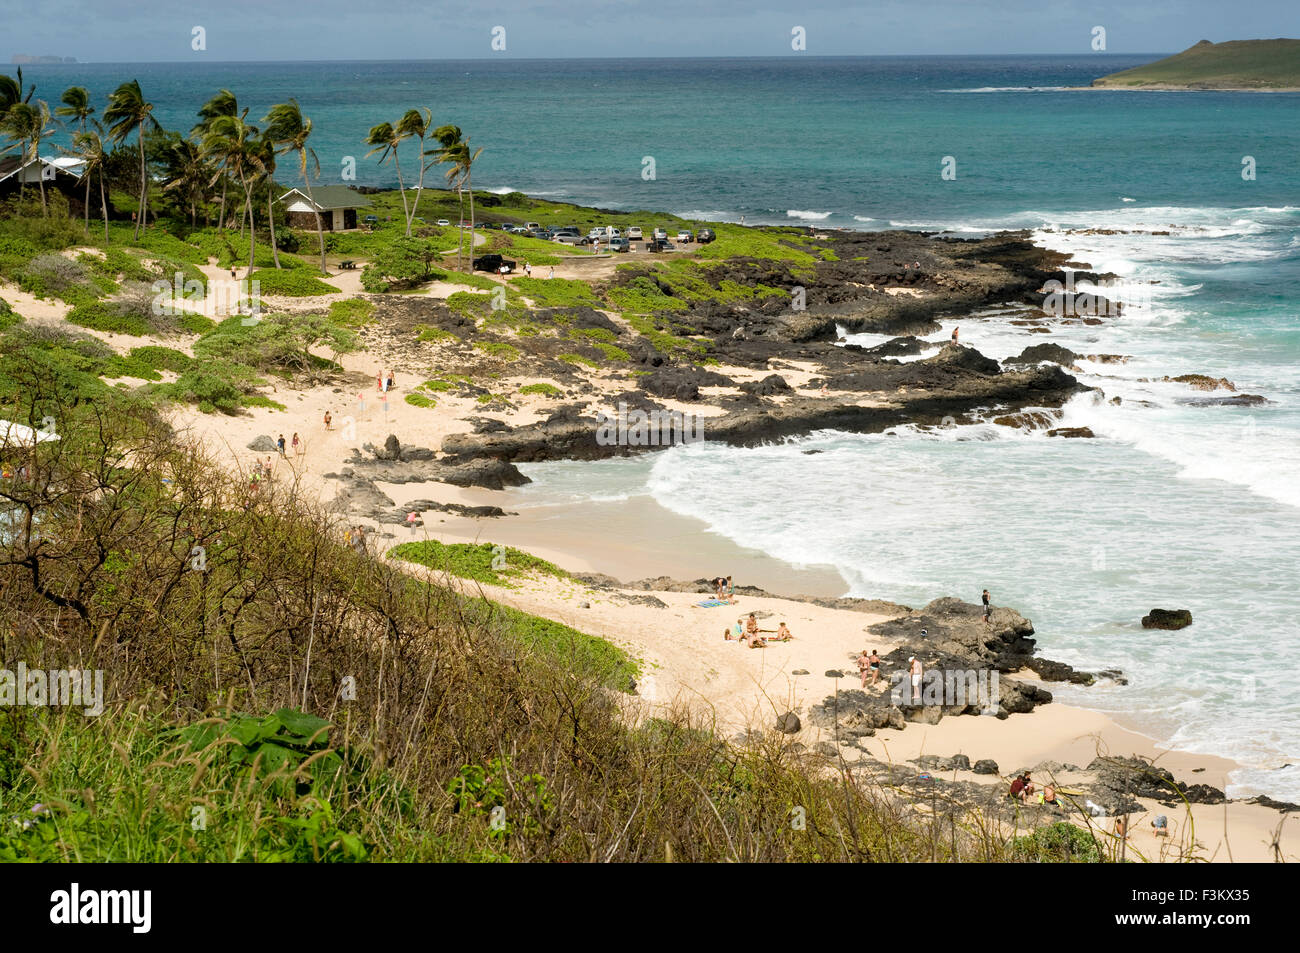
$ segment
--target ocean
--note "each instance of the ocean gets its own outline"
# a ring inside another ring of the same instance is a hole
[[[1127,364],[1081,363],[1081,380],[1104,391],[1104,401],[1085,394],[1066,407],[1064,426],[1089,426],[1098,439],[1063,440],[985,423],[926,433],[903,428],[885,435],[817,434],[781,445],[740,450],[705,443],[633,460],[529,466],[519,506],[586,498],[646,495],[736,541],[796,564],[827,563],[840,568],[853,594],[920,604],[945,593],[976,601],[982,588],[1034,620],[1042,653],[1085,669],[1122,668],[1130,684],[1053,688],[1061,700],[1114,714],[1121,722],[1180,749],[1242,761],[1229,793],[1300,800],[1300,583],[1300,131],[1300,94],[1079,92],[1062,89],[1158,57],[1095,54],[1075,57],[914,57],[264,64],[49,65],[23,70],[50,101],[71,82],[87,85],[98,98],[123,79],[138,78],[165,126],[188,129],[201,102],[223,85],[235,91],[256,121],[272,103],[295,95],[315,122],[323,182],[337,182],[347,155],[357,159],[357,184],[395,185],[390,168],[365,159],[361,139],[370,126],[426,104],[437,122],[456,122],[483,150],[474,185],[617,209],[653,209],[706,219],[873,229],[922,227],[966,236],[1015,227],[1141,289],[1141,304],[1101,324],[1028,335],[1006,308],[960,320],[962,341],[999,360],[1047,340],[1083,354],[1126,354]],[[1271,402],[1257,406],[1207,406],[1184,402],[1205,395],[1158,379],[1188,373],[1224,377]],[[1180,633],[1141,630],[1138,619],[1156,607],[1192,609],[1196,623]]]

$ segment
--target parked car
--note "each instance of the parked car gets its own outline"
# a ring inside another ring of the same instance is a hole
[[[614,252],[626,252],[630,251],[630,243],[627,238],[620,237],[616,237],[609,240],[608,246],[608,250]]]
[[[525,229],[531,231],[538,231],[542,230],[542,226],[536,222],[527,222],[524,226]]]
[[[503,258],[500,254],[490,253],[471,260],[473,269],[496,273],[500,271],[501,266],[505,265],[511,273],[518,266],[516,261]]]
[[[437,226],[442,227],[448,227],[450,224],[449,219],[441,218],[436,221]]]
[[[692,232],[688,230],[682,230],[677,233],[677,241],[684,243],[689,243],[693,241],[694,237]]]
[[[661,240],[652,239],[646,243],[646,250],[649,252],[657,252],[674,249],[674,245],[665,239]]]
[[[363,224],[367,226],[373,227],[377,225],[379,220],[377,216],[373,214],[364,215]]]
[[[660,227],[656,227],[652,234],[652,239],[656,241],[668,241],[668,234],[666,230]]]
[[[630,240],[643,240],[643,234],[642,229],[638,226],[630,226],[627,230],[625,237]]]
[[[708,228],[704,228],[699,231],[696,239],[698,243],[703,244],[711,243],[715,240],[716,236],[713,230]]]
[[[578,234],[567,232],[561,232],[554,236],[552,241],[568,245],[586,245],[590,244],[592,240]]]

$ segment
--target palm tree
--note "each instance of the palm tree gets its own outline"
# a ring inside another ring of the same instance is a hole
[[[164,191],[177,193],[181,201],[189,207],[191,218],[191,228],[196,227],[197,206],[207,200],[207,186],[212,174],[207,161],[198,144],[178,137],[169,143],[166,153],[166,163]]]
[[[255,174],[259,163],[254,150],[255,140],[258,130],[246,121],[248,109],[244,109],[238,116],[219,116],[214,118],[202,143],[203,153],[219,162],[221,168],[237,177],[245,191],[245,208],[250,234],[250,245],[248,273],[252,272],[255,259],[255,222],[252,195]]]
[[[223,88],[198,110],[199,122],[191,129],[191,135],[196,137],[200,142],[207,134],[213,121],[220,116],[234,117],[239,114],[236,96],[229,90]],[[228,178],[222,175],[222,190],[219,213],[218,228],[224,231]]]
[[[482,153],[482,148],[475,150],[469,146],[469,137],[463,137],[459,127],[448,125],[435,130],[433,135],[442,145],[432,153],[437,163],[450,165],[445,175],[449,184],[455,187],[461,200],[461,220],[458,238],[458,270],[460,267],[464,228],[463,201],[464,191],[469,190],[470,206],[471,257],[472,258],[474,217],[472,183],[472,165]]]
[[[48,211],[43,170],[39,163],[39,149],[41,141],[50,130],[52,124],[48,106],[44,101],[37,101],[34,105],[29,102],[20,102],[10,106],[0,121],[1,130],[21,147],[21,161],[24,166],[29,162],[36,162],[43,211]],[[19,175],[20,197],[23,192],[25,169]]]
[[[94,113],[96,108],[90,103],[90,94],[85,87],[73,86],[66,89],[61,98],[62,105],[55,110],[55,115],[77,121],[77,133],[84,131],[87,122]]]
[[[274,218],[274,195],[275,187],[273,179],[276,165],[276,155],[274,142],[266,135],[250,144],[250,154],[259,178],[267,184],[267,195],[268,218],[273,259],[276,268],[281,269],[276,241]]]
[[[139,207],[134,236],[136,241],[147,214],[148,184],[144,139],[146,129],[158,129],[159,125],[152,115],[153,104],[145,100],[137,79],[119,86],[109,97],[109,103],[103,114],[104,121],[108,126],[111,139],[121,145],[134,132],[138,134],[140,165],[140,186]]]
[[[325,249],[322,217],[316,208],[308,174],[308,158],[314,164],[316,178],[320,173],[320,164],[316,153],[306,145],[313,128],[311,120],[303,117],[296,99],[291,98],[287,102],[273,106],[263,121],[268,123],[265,136],[278,145],[282,153],[295,152],[299,157],[300,170],[309,200],[313,206],[319,241],[321,271],[326,272]]]
[[[36,86],[32,84],[24,98],[23,91],[23,76],[21,68],[17,68],[17,80],[7,75],[0,75],[0,119],[2,121],[11,107],[20,103],[29,102]]]
[[[419,109],[408,110],[399,121],[394,130],[401,137],[417,136],[420,141],[420,154],[423,155],[426,136],[431,132],[432,111],[425,107],[422,113]],[[405,232],[406,238],[410,236],[413,220],[418,210],[426,166],[421,161],[415,200],[407,215]]]
[[[83,175],[87,188],[86,194],[85,225],[88,232],[89,210],[89,190],[92,176],[98,175],[105,244],[109,241],[108,217],[104,179],[104,167],[107,161],[107,155],[100,130],[95,129],[78,133],[73,138],[73,152],[85,161]]]
[[[461,268],[461,250],[463,243],[464,202],[459,180],[460,174],[459,167],[455,160],[463,144],[462,131],[457,125],[444,125],[433,131],[432,136],[440,145],[436,148],[428,151],[424,154],[433,160],[428,164],[451,164],[445,175],[448,186],[456,189],[460,206],[457,260],[457,270]]]
[[[409,220],[410,214],[407,207],[407,203],[398,154],[398,145],[412,134],[401,131],[389,123],[385,122],[371,128],[365,142],[374,147],[366,154],[367,158],[377,153],[381,153],[379,161],[381,165],[391,155],[394,162],[404,209],[404,214]]]
[[[55,116],[76,121],[76,130],[74,137],[84,132],[87,125],[95,111],[95,107],[91,104],[89,91],[85,87],[73,86],[65,90],[61,98],[63,105],[55,109]],[[85,228],[88,233],[90,178],[83,172],[85,183],[85,196],[83,204],[85,208]]]

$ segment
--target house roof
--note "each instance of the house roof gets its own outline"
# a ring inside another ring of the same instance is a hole
[[[76,156],[61,156],[52,158],[41,156],[38,160],[46,165],[54,168],[59,172],[64,172],[76,178],[80,178],[85,166],[85,160]],[[21,157],[0,158],[0,183],[16,174],[21,170],[33,165],[37,160],[33,158],[24,161]]]
[[[284,202],[292,196],[296,196],[303,201],[315,205],[318,210],[323,211],[339,209],[370,207],[371,203],[368,197],[342,185],[325,185],[313,187],[311,198],[305,191],[295,188],[280,197],[279,201]]]

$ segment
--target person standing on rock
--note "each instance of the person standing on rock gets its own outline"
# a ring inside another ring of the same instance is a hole
[[[951,336],[951,342],[957,345],[959,336],[959,328],[955,326]]]
[[[983,615],[983,620],[985,624],[991,626],[991,612],[992,610],[989,590],[984,589],[982,593]]]
[[[923,671],[923,666],[920,660],[914,656],[909,656],[909,672],[911,681],[912,695],[912,704],[919,705],[921,701],[921,686]]]
[[[873,649],[869,659],[869,665],[871,672],[871,685],[877,684],[880,676],[880,659],[877,650]]]

